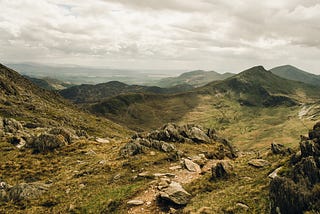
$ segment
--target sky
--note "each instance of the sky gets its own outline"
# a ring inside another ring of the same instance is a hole
[[[290,64],[309,72],[320,74],[320,0],[239,0],[235,1],[217,0],[64,0],[0,0],[0,62],[7,63],[31,62],[49,64],[68,64],[127,69],[193,70],[197,69],[212,70],[220,72],[238,72],[256,65],[262,65],[269,69],[279,65]]]

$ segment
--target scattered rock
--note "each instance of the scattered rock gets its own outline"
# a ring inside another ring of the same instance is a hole
[[[175,182],[171,182],[167,188],[162,189],[162,190],[159,195],[159,196],[161,199],[170,201],[178,205],[185,205],[190,201],[191,197],[191,195],[183,189],[181,185],[179,183]]]
[[[144,201],[140,200],[131,200],[127,202],[127,205],[135,206],[139,206],[144,204]]]
[[[273,179],[278,176],[278,172],[283,168],[281,167],[278,168],[273,171],[273,172],[268,175],[269,178]]]
[[[72,132],[64,128],[52,128],[49,132],[49,134],[58,135],[62,135],[67,143],[70,144],[72,143],[72,139],[76,138],[74,134],[70,133]]]
[[[23,129],[23,128],[22,124],[18,121],[12,118],[4,118],[2,124],[4,132],[10,133],[14,133],[13,134],[19,131],[19,130],[22,131]]]
[[[169,169],[174,171],[182,169],[182,166],[181,165],[177,165],[175,166],[169,167]]]
[[[148,179],[155,179],[155,175],[148,172],[141,172],[143,173],[139,173],[138,176],[138,177]]]
[[[237,204],[236,202],[236,209],[240,211],[248,211],[250,209],[249,206],[246,205],[246,204],[238,202]]]
[[[201,173],[201,169],[199,165],[195,163],[188,159],[184,159],[184,165],[188,171],[193,172]]]
[[[136,141],[131,141],[125,145],[120,151],[120,155],[125,157],[132,156],[143,153],[143,146]]]
[[[253,159],[249,161],[248,164],[254,167],[258,168],[262,168],[266,166],[270,165],[270,162],[267,161],[263,159]]]

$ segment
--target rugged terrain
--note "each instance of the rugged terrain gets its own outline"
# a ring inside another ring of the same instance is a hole
[[[101,95],[89,99],[96,99],[94,105],[86,99],[87,111],[81,110],[63,98],[58,93],[41,89],[15,71],[0,65],[0,88],[1,92],[0,107],[0,213],[271,213],[289,213],[288,205],[296,213],[307,211],[314,213],[318,212],[319,165],[318,161],[319,125],[314,125],[320,118],[319,87],[281,78],[260,66],[249,69],[225,80],[213,82],[191,91],[174,94],[157,94],[141,93],[116,95],[99,102]],[[300,134],[309,133],[308,137],[302,137],[299,145]],[[287,184],[293,184],[293,189]],[[140,131],[136,133],[132,129]]]

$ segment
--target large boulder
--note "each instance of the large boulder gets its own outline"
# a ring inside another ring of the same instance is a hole
[[[218,178],[225,178],[230,177],[233,173],[233,165],[228,161],[220,161],[218,162],[212,166],[212,177],[213,179]]]
[[[34,137],[31,141],[27,143],[27,147],[29,148],[33,148],[35,152],[44,152],[53,151],[54,149],[62,147],[68,144],[68,143],[64,136],[60,135],[61,134],[57,135],[44,133],[38,136]]]
[[[42,194],[47,191],[48,191],[48,185],[41,184],[37,183],[22,183],[15,186],[14,186],[9,190],[8,195],[9,200],[16,201],[28,200],[32,199],[37,198]]]
[[[167,200],[174,203],[178,205],[185,205],[190,201],[191,197],[191,195],[185,190],[182,187],[179,183],[175,182],[171,182],[168,187],[167,187],[163,189],[162,190],[159,195],[160,199]]]
[[[22,124],[18,121],[12,118],[4,118],[2,124],[4,132],[11,133],[15,133],[19,131],[23,130],[23,128]]]
[[[271,146],[271,150],[272,154],[276,154],[276,155],[280,154],[281,155],[292,154],[292,150],[288,148],[287,148],[282,144],[272,143]]]
[[[199,165],[188,159],[184,159],[184,165],[188,171],[193,172],[201,173],[201,169]]]
[[[122,149],[121,147],[120,154],[121,156],[125,157],[132,156],[143,153],[143,150],[144,146],[143,146],[138,142],[140,141],[134,140],[127,143]]]
[[[187,138],[191,139],[193,142],[198,143],[210,143],[211,141],[209,137],[208,137],[204,131],[202,131],[199,127],[193,126],[195,127],[190,127],[186,132]]]

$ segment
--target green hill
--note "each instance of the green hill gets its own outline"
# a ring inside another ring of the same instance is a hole
[[[177,85],[183,84],[187,84],[191,85],[195,87],[199,87],[204,85],[210,82],[218,80],[222,80],[232,76],[235,75],[231,73],[227,73],[221,74],[214,71],[210,71],[196,70],[197,71],[193,71],[184,73],[177,77],[173,77],[165,78],[154,84],[161,87],[171,87]]]
[[[287,79],[292,80],[298,81],[313,85],[320,86],[320,76],[318,75],[312,74],[302,70],[290,65],[286,65],[282,66],[276,67],[270,70],[273,73],[279,76]]]
[[[116,81],[110,81],[112,82],[103,83],[95,85],[83,84],[84,85],[75,86],[62,90],[59,93],[64,97],[72,101],[72,102],[85,104],[98,102],[117,95],[131,93],[141,93],[164,94],[172,94],[187,91],[193,89],[193,87],[186,85],[179,85],[169,88],[162,88],[154,86],[128,85],[124,83]]]

